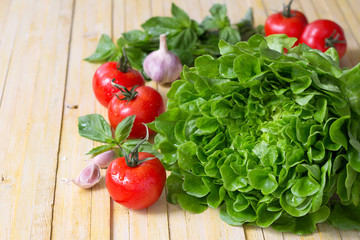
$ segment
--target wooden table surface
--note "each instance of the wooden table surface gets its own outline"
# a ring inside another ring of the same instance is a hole
[[[221,221],[216,210],[210,209],[201,214],[194,214],[183,211],[179,206],[166,203],[165,190],[159,201],[147,209],[131,211],[113,202],[108,195],[103,178],[97,186],[90,190],[82,190],[61,179],[76,177],[87,164],[89,159],[85,154],[96,144],[91,141],[80,137],[77,132],[77,117],[91,113],[102,113],[106,118],[106,110],[96,102],[92,90],[91,83],[94,72],[99,65],[88,63],[82,60],[94,51],[101,34],[106,33],[115,40],[125,31],[139,28],[142,23],[151,16],[170,15],[171,0],[0,0],[0,205],[0,239],[121,239],[267,239],[360,239],[358,231],[341,231],[326,224],[319,224],[314,234],[303,237],[250,226],[232,227]],[[359,12],[360,0],[296,0],[292,7],[304,11],[310,21],[320,18],[328,18],[336,21],[344,28],[348,42],[348,52],[341,61],[342,67],[351,67],[360,61],[360,17]],[[237,22],[242,18],[249,7],[253,7],[256,24],[263,24],[268,14],[282,8],[283,0],[225,0],[221,1],[205,0],[173,1],[189,13],[191,17],[198,21],[208,14],[208,9],[216,2],[225,3],[228,7],[228,14],[232,22]],[[167,89],[150,82],[148,84],[158,89],[165,98]],[[78,105],[78,109],[71,109],[67,105]],[[105,170],[101,170],[104,177]]]

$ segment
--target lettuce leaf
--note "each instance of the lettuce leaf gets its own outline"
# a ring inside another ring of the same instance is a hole
[[[270,226],[279,231],[287,231],[302,235],[314,232],[316,223],[326,222],[345,229],[359,229],[360,169],[360,80],[360,65],[348,70],[340,69],[336,51],[330,50],[324,53],[302,45],[290,48],[295,40],[284,35],[273,35],[269,37],[255,35],[247,41],[238,42],[234,45],[223,40],[219,42],[220,57],[204,55],[195,59],[195,66],[191,68],[185,67],[180,80],[173,83],[168,94],[168,110],[149,125],[159,134],[155,138],[155,145],[164,155],[163,164],[172,172],[168,180],[168,200],[172,203],[178,203],[186,210],[202,213],[208,206],[219,209],[220,218],[231,225],[253,224],[264,227]],[[213,17],[206,20],[205,25],[213,28],[224,16],[222,8],[214,8]],[[284,48],[288,49],[286,56],[282,53]]]

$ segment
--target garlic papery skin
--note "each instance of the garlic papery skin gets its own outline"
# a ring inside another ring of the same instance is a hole
[[[115,151],[111,150],[104,152],[99,154],[92,159],[91,162],[100,166],[100,168],[107,168],[109,165],[116,157]]]
[[[159,50],[150,53],[145,59],[143,63],[143,67],[145,72],[150,78],[156,82],[164,84],[165,83],[171,83],[178,79],[183,68],[183,66],[180,60],[173,52],[169,51],[167,47],[166,37],[165,33],[160,36],[160,43]]]
[[[85,189],[91,188],[97,184],[100,181],[101,177],[101,171],[99,165],[95,164],[91,162],[87,167],[83,169],[79,176],[75,179],[71,179],[72,182],[79,187]]]

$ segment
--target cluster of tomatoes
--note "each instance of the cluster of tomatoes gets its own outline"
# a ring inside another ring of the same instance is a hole
[[[93,90],[97,100],[108,109],[108,117],[113,130],[126,117],[135,115],[135,120],[129,138],[138,139],[146,137],[148,131],[152,134],[152,130],[147,129],[144,124],[154,121],[156,117],[165,111],[164,101],[161,95],[153,88],[149,86],[145,86],[145,80],[141,73],[131,68],[125,53],[119,62],[107,62],[100,66],[96,71],[93,78]],[[160,196],[166,180],[166,172],[159,159],[150,153],[140,152],[131,153],[127,156],[121,157],[114,160],[110,163],[106,173],[106,186],[111,197],[120,204],[128,208],[135,209],[145,208],[157,201]],[[134,166],[129,165],[127,158],[136,158]]]
[[[309,23],[305,15],[300,11],[289,9],[293,0],[291,0],[288,5],[285,6],[282,12],[278,12],[271,15],[266,20],[264,28],[266,36],[273,34],[285,34],[290,37],[294,37],[298,39],[294,46],[298,45],[299,43],[303,43],[312,48],[325,52],[328,48],[333,47],[337,50],[340,59],[345,54],[347,45],[343,29],[338,24],[333,21],[324,19],[319,19]]]

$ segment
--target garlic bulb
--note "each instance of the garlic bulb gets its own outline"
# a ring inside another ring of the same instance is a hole
[[[159,50],[150,53],[145,59],[143,63],[143,67],[145,72],[150,78],[156,82],[161,83],[170,83],[178,79],[183,68],[182,64],[179,58],[167,48],[166,35],[162,34],[160,37],[160,45]]]
[[[91,162],[100,166],[100,168],[107,168],[109,165],[116,157],[115,151],[111,150],[104,152],[99,154],[93,158]]]
[[[87,167],[83,169],[79,176],[75,179],[62,179],[65,181],[71,181],[76,185],[81,188],[86,189],[90,188],[94,186],[100,181],[101,177],[101,173],[99,165],[92,163],[90,163]]]

